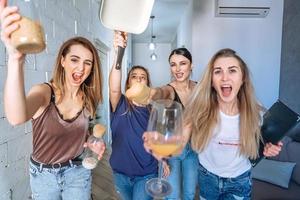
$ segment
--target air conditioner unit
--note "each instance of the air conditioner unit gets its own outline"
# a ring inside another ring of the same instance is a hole
[[[271,1],[273,0],[215,0],[215,13],[216,17],[266,17],[268,14],[270,9]]]

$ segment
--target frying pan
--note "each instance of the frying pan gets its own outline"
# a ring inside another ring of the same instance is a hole
[[[117,30],[121,31],[135,34],[139,34],[143,32],[147,27],[153,6],[155,0],[102,0],[99,16],[102,23],[105,27],[113,30]],[[121,68],[122,60],[124,53],[124,48],[118,46],[118,52],[116,68],[119,69]]]

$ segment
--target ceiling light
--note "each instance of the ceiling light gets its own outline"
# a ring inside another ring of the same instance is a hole
[[[150,17],[151,21],[151,34],[149,46],[149,50],[154,50],[156,47],[155,43],[152,41],[156,38],[153,34],[153,20],[155,17],[156,16],[152,16]]]
[[[149,50],[155,50],[156,46],[154,42],[152,40],[149,44]]]
[[[150,56],[151,60],[155,60],[154,61],[157,59],[157,55],[153,52]]]

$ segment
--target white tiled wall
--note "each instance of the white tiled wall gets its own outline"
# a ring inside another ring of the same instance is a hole
[[[67,39],[76,35],[84,36],[93,41],[96,37],[107,46],[111,46],[112,32],[104,28],[100,23],[98,16],[99,6],[100,0],[36,0],[32,1],[37,5],[40,14],[41,22],[44,28],[46,37],[47,50],[37,55],[31,55],[27,56],[27,61],[25,65],[25,87],[27,92],[33,84],[45,82],[52,77],[52,69],[54,64],[57,51],[62,42]],[[31,139],[32,141],[32,128],[30,122],[19,126],[13,127],[6,120],[3,107],[3,89],[6,76],[6,68],[5,64],[6,60],[5,49],[1,41],[0,43],[0,200],[21,200],[30,199],[28,164],[30,153],[32,150]],[[17,5],[22,0],[15,0]],[[75,22],[77,25],[77,29],[75,33]],[[20,10],[25,9],[20,6]]]

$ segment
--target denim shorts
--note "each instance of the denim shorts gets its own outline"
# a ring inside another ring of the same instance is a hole
[[[59,168],[43,168],[36,165],[30,162],[29,166],[30,176],[30,183],[32,194],[33,200],[89,200],[91,196],[91,170],[87,170],[81,165],[75,166],[77,165],[63,167]]]
[[[186,200],[193,200],[195,195],[196,191],[198,172],[198,168],[199,162],[197,153],[193,151],[189,142],[180,155],[175,157],[171,157],[168,161],[170,168],[170,174],[167,178],[168,182],[172,185],[172,190],[171,194],[167,196],[166,200],[177,200],[181,199]]]
[[[228,178],[220,177],[210,172],[206,169],[199,163],[199,173],[198,180],[200,187],[200,200],[250,200],[251,198],[252,179],[251,178],[251,169],[245,172],[237,177],[233,178]]]

